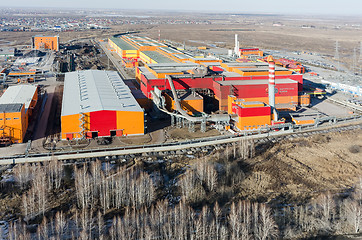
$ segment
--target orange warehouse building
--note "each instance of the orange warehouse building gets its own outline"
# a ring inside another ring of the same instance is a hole
[[[36,36],[32,37],[32,47],[37,50],[47,49],[55,51],[59,51],[59,36]]]
[[[24,104],[17,103],[19,104],[0,104],[0,142],[3,143],[9,142],[16,143],[22,143],[27,129],[26,126],[27,126],[25,114],[25,109]]]
[[[38,94],[37,87],[30,85],[19,85],[15,86],[10,86],[0,98],[0,133],[2,141],[9,141],[13,143],[19,143],[23,142],[29,123],[29,119],[32,114],[32,111],[35,107],[37,103],[38,99]]]
[[[144,135],[144,112],[133,96],[130,90],[120,77],[117,72],[111,71],[89,70],[66,73],[65,77],[61,118],[61,131],[63,140],[70,140],[76,138],[87,138],[117,136],[140,135]]]

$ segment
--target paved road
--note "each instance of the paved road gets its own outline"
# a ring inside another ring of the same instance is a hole
[[[133,154],[138,154],[156,152],[167,152],[185,149],[198,148],[236,142],[244,138],[251,138],[261,143],[269,141],[274,142],[284,139],[303,137],[307,137],[315,134],[319,134],[331,132],[349,131],[351,130],[362,129],[362,123],[359,121],[357,125],[345,126],[332,126],[316,129],[311,129],[300,132],[293,132],[293,130],[273,132],[255,135],[234,137],[230,136],[229,138],[204,140],[198,140],[196,139],[191,142],[181,142],[170,145],[171,144],[162,144],[150,146],[138,147],[131,147],[127,149],[111,150],[106,149],[93,152],[84,152],[67,154],[65,153],[53,156],[49,153],[48,156],[30,157],[23,157],[11,159],[12,158],[0,160],[0,165],[4,165],[16,163],[37,162],[49,161],[54,159],[63,160],[74,160],[88,158],[95,158],[111,156],[117,156]]]
[[[43,140],[46,136],[46,131],[48,123],[49,116],[51,109],[53,99],[55,91],[56,85],[52,85],[47,87],[46,88],[46,89],[48,97],[45,104],[44,109],[35,129],[36,129],[33,139],[32,144],[32,149],[36,149],[43,150],[42,144]]]
[[[111,61],[121,75],[124,80],[130,80],[134,79],[127,74],[122,65],[120,62],[120,59],[117,59],[115,56],[114,57],[112,52],[108,50],[108,43],[104,42],[98,42],[96,43],[100,46],[107,56]]]

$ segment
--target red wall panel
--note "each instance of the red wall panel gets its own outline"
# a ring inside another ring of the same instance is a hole
[[[114,130],[117,129],[117,120],[116,111],[98,111],[96,112],[90,112],[90,131],[98,131],[98,136],[110,136],[110,130]]]
[[[269,106],[265,107],[261,107],[251,108],[241,108],[241,112],[239,116],[244,117],[261,116],[270,115],[271,111],[271,110]]]
[[[226,99],[229,94],[230,96],[230,86],[220,86],[214,81],[220,81],[223,79],[220,77],[209,77],[205,78],[175,78],[174,81],[175,88],[178,90],[182,90],[192,88],[207,88],[213,90],[216,96],[220,99]],[[276,79],[282,79],[289,78],[294,80],[299,83],[287,84],[277,84],[276,88],[279,89],[275,96],[294,96],[298,94],[298,91],[302,90],[303,79],[303,75],[299,74],[294,74],[290,75],[276,76]],[[263,85],[235,85],[236,89],[235,93],[231,93],[240,98],[245,98],[266,97],[268,94],[267,88],[267,84]],[[164,90],[165,88],[170,89],[169,85],[168,80],[164,79],[147,79],[142,73],[141,80],[141,89],[144,94],[150,99],[150,92],[156,85],[160,90]],[[224,79],[225,81],[232,80],[258,80],[262,79],[267,80],[269,76],[249,76],[247,77],[225,77]]]
[[[262,116],[266,116],[271,114],[271,110],[270,106],[260,107],[243,108],[238,105],[234,103],[232,105],[233,112],[237,114],[238,116],[243,117],[247,117]]]
[[[268,84],[260,84],[258,85],[236,85],[237,91],[236,97],[241,98],[249,98],[264,97],[268,97]],[[276,87],[276,96],[297,96],[298,94],[298,83],[289,83],[285,84],[276,84],[275,89]]]

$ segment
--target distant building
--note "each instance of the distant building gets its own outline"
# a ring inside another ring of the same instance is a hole
[[[59,36],[33,36],[32,39],[32,47],[37,50],[47,49],[55,51],[59,51]]]
[[[8,48],[6,49],[0,48],[0,57],[14,57],[15,52],[14,48]]]
[[[38,94],[37,87],[30,85],[18,85],[9,87],[1,97],[0,100],[0,141],[10,141],[14,143],[19,143],[23,142],[29,123],[29,119],[32,114],[32,112],[37,103],[38,99]]]
[[[76,138],[88,138],[114,136],[140,135],[144,135],[144,112],[133,96],[130,90],[120,77],[117,72],[111,71],[89,70],[66,73],[65,75],[62,107],[61,120],[61,131],[63,140],[70,140]]]

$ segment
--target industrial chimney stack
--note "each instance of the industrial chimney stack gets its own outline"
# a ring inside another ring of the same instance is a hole
[[[275,108],[275,63],[273,58],[270,54],[270,56],[268,56],[267,60],[269,64],[269,82],[268,86],[269,100],[269,105],[273,108]]]
[[[272,56],[270,54],[267,59],[267,61],[269,64],[269,82],[268,86],[269,100],[269,104],[271,107],[272,112],[274,121],[277,121],[279,117],[275,107],[275,62]]]
[[[235,34],[235,43],[234,54],[238,57],[240,57],[240,45],[238,39],[238,34]]]

